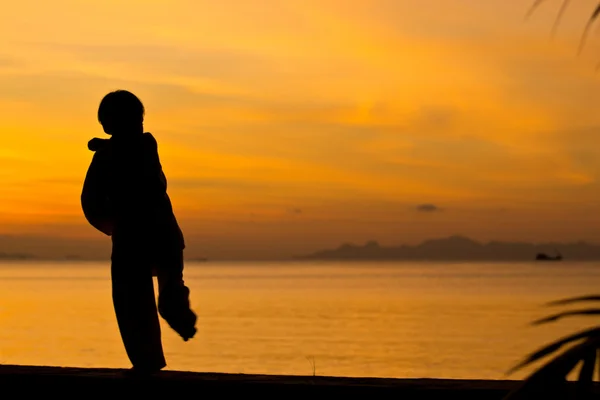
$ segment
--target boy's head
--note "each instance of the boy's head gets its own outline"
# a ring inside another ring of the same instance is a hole
[[[125,90],[117,90],[106,95],[101,102],[98,111],[98,119],[105,132],[110,135],[119,135],[137,133],[143,133],[143,123],[145,111],[143,104],[133,93]]]

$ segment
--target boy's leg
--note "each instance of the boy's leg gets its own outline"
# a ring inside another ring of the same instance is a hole
[[[166,366],[161,340],[161,334],[154,294],[154,288],[150,266],[145,264],[140,254],[134,255],[125,254],[117,255],[113,254],[111,271],[112,279],[112,292],[114,307],[121,336],[128,356],[135,369],[150,371],[158,371]]]
[[[183,278],[183,250],[177,249],[163,252],[157,261],[157,272],[159,292],[158,301],[158,309],[160,314],[170,326],[173,329],[186,341],[193,337],[197,331],[195,326],[197,318],[196,314],[191,310],[189,296],[190,292],[188,287],[185,286]]]

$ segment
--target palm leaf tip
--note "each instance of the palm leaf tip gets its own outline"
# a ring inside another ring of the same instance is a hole
[[[555,35],[561,21],[563,17],[570,2],[570,0],[564,0],[560,8],[552,29],[552,33],[553,37]]]
[[[540,5],[546,1],[544,0],[535,0],[527,12],[525,16],[525,19],[529,19],[531,16]]]
[[[562,299],[555,301],[550,302],[545,305],[547,306],[557,306],[568,305],[580,302],[587,302],[600,301],[600,295],[588,295],[584,296],[580,296],[571,298]]]
[[[583,49],[585,45],[587,38],[589,35],[589,31],[591,27],[598,18],[600,15],[600,3],[599,3],[594,10],[587,23],[581,38],[579,49],[580,54]]]
[[[594,351],[588,351],[582,358],[583,364],[579,374],[579,383],[589,384],[593,381],[594,377],[595,368],[597,355],[597,349]]]
[[[507,375],[511,375],[516,372],[541,359],[557,351],[566,344],[562,341],[558,341],[547,346],[531,354],[522,361],[511,368],[507,373]]]
[[[554,322],[560,319],[568,317],[581,316],[595,316],[600,315],[600,309],[583,309],[581,310],[576,310],[564,312],[545,317],[532,322],[532,325],[539,325],[551,322]]]
[[[600,328],[596,327],[579,332],[560,339],[536,351],[528,356],[521,362],[510,369],[507,373],[507,376],[551,354],[556,352],[566,345],[581,340],[597,339],[600,335]]]
[[[546,317],[536,320],[535,320],[530,324],[535,326],[544,324],[557,321],[559,318],[559,316],[558,315],[554,315],[552,316]]]
[[[541,384],[545,386],[567,381],[567,376],[583,359],[586,366],[585,370],[580,375],[580,379],[589,380],[591,365],[590,365],[592,353],[594,356],[594,360],[597,352],[600,347],[600,340],[597,338],[588,338],[565,351],[538,369],[525,380],[530,383],[536,382],[535,385]]]

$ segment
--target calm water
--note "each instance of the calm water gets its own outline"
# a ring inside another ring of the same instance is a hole
[[[562,297],[600,292],[600,264],[564,264],[416,264],[406,263],[372,264],[235,264],[203,263],[186,265],[186,280],[192,291],[192,302],[199,315],[199,335],[186,344],[163,323],[163,338],[169,369],[204,371],[311,375],[314,363],[316,375],[402,377],[489,378],[502,379],[506,370],[527,353],[546,342],[577,329],[593,325],[598,319],[576,319],[540,327],[528,327],[528,322],[554,310],[543,307],[543,303]],[[0,363],[98,367],[130,367],[119,337],[111,301],[109,267],[108,263],[2,263],[0,267]]]

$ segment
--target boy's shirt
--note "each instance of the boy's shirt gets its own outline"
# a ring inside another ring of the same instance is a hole
[[[95,153],[86,176],[81,197],[82,206],[85,216],[92,226],[113,238],[113,243],[141,243],[148,244],[149,241],[158,245],[166,244],[184,248],[183,236],[177,223],[167,191],[167,182],[160,163],[156,140],[150,133],[124,138],[112,137],[108,139],[91,139],[87,147]]]

